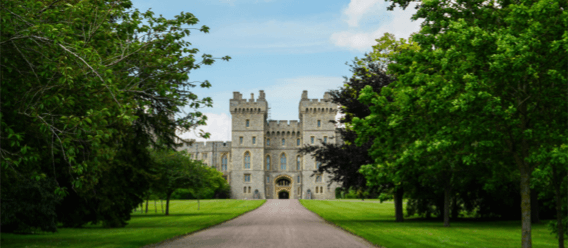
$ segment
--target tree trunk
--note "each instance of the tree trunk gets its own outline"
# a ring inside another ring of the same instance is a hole
[[[171,194],[174,192],[169,192],[168,194],[167,192],[166,204],[166,208],[165,215],[168,216],[169,214],[169,205]]]
[[[458,206],[457,200],[457,196],[455,193],[454,196],[452,198],[452,219],[455,220],[459,217],[460,206]]]
[[[145,212],[147,215],[148,211],[149,199],[149,195],[148,193],[146,200],[146,208]]]
[[[450,204],[450,200],[451,196],[450,195],[451,191],[451,187],[448,185],[446,185],[444,192],[444,210],[443,208],[444,214],[443,212],[444,218],[444,227],[449,227],[450,225]]]
[[[402,186],[395,190],[394,198],[395,210],[395,216],[396,222],[402,222],[404,221],[403,210],[403,194],[404,192]]]
[[[559,245],[557,246],[560,248],[564,248],[564,226],[562,222],[562,209],[561,194],[560,192],[562,180],[559,180],[559,176],[557,172],[556,168],[553,164],[552,167],[552,179],[554,187],[556,204],[557,220],[557,232]]]
[[[532,189],[531,192],[531,223],[536,224],[541,223],[539,215],[539,208],[538,197],[538,193],[536,190]]]
[[[522,223],[522,248],[532,248],[531,227],[531,207],[530,182],[530,177],[531,173],[526,165],[520,165],[520,178],[521,176],[520,185],[521,201]]]

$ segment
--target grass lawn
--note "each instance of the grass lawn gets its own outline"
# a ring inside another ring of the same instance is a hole
[[[148,214],[134,213],[127,227],[109,229],[91,225],[80,228],[60,228],[57,233],[45,233],[30,235],[19,235],[2,233],[0,246],[4,248],[18,247],[80,247],[133,248],[155,243],[202,229],[228,220],[261,206],[266,200],[200,200],[200,211],[197,210],[197,200],[172,200],[170,204],[170,216],[161,215],[160,205],[158,201],[158,214],[154,213],[154,203],[150,201]]]
[[[394,222],[394,202],[388,202],[352,200],[299,200],[306,208],[327,220],[377,245],[389,248],[408,247],[467,247],[492,248],[521,247],[521,221],[486,221],[462,220],[451,222],[451,227],[447,228],[443,227],[443,221],[439,220],[411,219],[401,223]],[[558,242],[544,224],[532,224],[532,233],[533,247],[557,247]]]

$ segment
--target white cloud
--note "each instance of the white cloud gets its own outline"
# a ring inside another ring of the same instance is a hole
[[[375,4],[368,12],[380,10],[380,12],[375,15],[381,15],[383,20],[388,17],[392,16],[391,21],[380,21],[379,27],[366,27],[366,29],[372,31],[361,31],[357,29],[350,28],[350,29],[333,33],[330,37],[331,42],[337,46],[347,48],[351,50],[366,51],[370,51],[372,46],[376,44],[375,40],[381,37],[386,32],[394,34],[396,38],[403,38],[408,39],[412,33],[419,31],[422,20],[412,21],[410,19],[416,11],[414,7],[417,3],[412,3],[404,10],[396,8],[392,11],[386,11],[386,5],[381,5]],[[357,0],[352,0],[350,4],[359,1]],[[351,26],[348,20],[348,24]]]
[[[370,12],[377,3],[379,3],[379,0],[352,0],[344,11],[343,13],[347,18],[347,22],[350,27],[357,27],[359,24],[359,22],[364,15]]]
[[[197,141],[231,141],[231,117],[224,113],[219,114],[209,113],[204,113],[207,117],[207,126],[199,126],[194,130],[179,135],[183,138],[188,139],[194,139]],[[199,137],[200,129],[211,134],[210,139],[204,139]]]

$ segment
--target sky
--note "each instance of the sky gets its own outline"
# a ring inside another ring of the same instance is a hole
[[[270,0],[133,0],[133,7],[144,11],[150,9],[157,15],[161,14],[166,18],[172,18],[182,12],[190,12],[199,19],[196,29],[206,24],[210,29],[209,33],[204,33],[194,30],[187,39],[202,53],[212,54],[216,59],[227,55],[233,58],[229,61],[218,60],[212,66],[204,66],[189,73],[190,81],[201,81],[208,80],[213,86],[209,88],[194,88],[194,92],[200,97],[212,97],[214,107],[198,109],[208,117],[207,126],[200,126],[194,131],[181,134],[182,138],[206,141],[198,136],[200,129],[210,133],[211,137],[208,141],[231,141],[231,115],[229,109],[229,99],[233,96],[232,92],[239,91],[247,100],[252,92],[257,99],[259,90],[264,90],[270,107],[270,120],[298,120],[298,107],[303,89],[307,90],[309,99],[323,98],[324,92],[337,89],[344,84],[344,77],[351,77],[349,65],[355,57],[363,57],[366,52],[370,52],[378,39],[386,32],[394,34],[398,38],[407,38],[414,32],[418,32],[420,28],[420,21],[411,21],[411,16],[415,13],[414,4],[405,9],[396,8],[392,11],[386,11],[390,3],[383,0],[328,0],[324,1]],[[187,107],[184,111],[192,111]]]

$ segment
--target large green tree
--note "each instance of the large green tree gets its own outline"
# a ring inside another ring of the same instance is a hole
[[[414,109],[411,113],[435,113],[439,116],[455,116],[450,119],[442,119],[434,126],[428,126],[426,121],[422,128],[440,128],[436,131],[445,130],[442,136],[438,131],[426,141],[425,147],[432,149],[456,144],[466,149],[460,160],[466,164],[476,164],[488,159],[496,166],[514,165],[520,177],[520,186],[522,221],[522,247],[532,247],[531,234],[531,195],[530,191],[531,172],[549,162],[550,157],[544,155],[567,143],[568,133],[566,126],[568,102],[567,103],[568,23],[567,2],[550,0],[502,1],[423,1],[413,19],[425,18],[421,31],[412,37],[420,46],[421,50],[403,52],[395,55],[388,71],[398,76],[392,90],[383,91],[380,96],[364,90],[360,99],[368,103],[377,104],[386,96],[393,96],[397,98],[402,109]],[[354,120],[362,132],[366,132],[374,124],[364,119]],[[408,115],[393,115],[389,121],[404,123]],[[406,0],[394,0],[391,8],[399,4],[405,8],[411,2]]]
[[[131,209],[142,201],[141,197],[148,188],[152,176],[147,146],[175,148],[176,130],[184,130],[205,123],[206,118],[197,110],[177,118],[172,118],[186,106],[194,109],[212,104],[210,98],[199,99],[190,89],[195,86],[210,87],[209,82],[190,82],[188,72],[213,63],[215,59],[210,55],[204,54],[197,58],[198,51],[186,40],[193,28],[208,33],[208,27],[192,28],[199,21],[192,13],[183,13],[170,19],[133,9],[130,1],[96,0],[81,1],[77,0],[52,1],[42,0],[6,1],[1,4],[1,23],[0,48],[2,52],[1,74],[0,149],[2,172],[2,231],[38,228],[54,231],[57,220],[71,226],[101,221],[110,226],[123,226],[129,218]],[[42,216],[42,221],[33,221],[23,216],[31,214]],[[41,201],[32,201],[31,195],[42,196]]]

